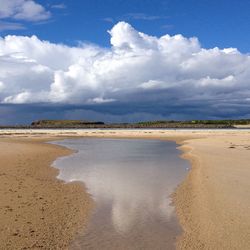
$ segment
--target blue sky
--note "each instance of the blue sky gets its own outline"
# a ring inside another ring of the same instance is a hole
[[[148,34],[159,36],[168,33],[173,35],[180,33],[186,37],[197,36],[204,48],[211,48],[217,46],[221,48],[228,47],[236,47],[243,52],[249,52],[250,37],[249,33],[250,21],[250,0],[244,0],[240,1],[232,0],[228,1],[224,0],[212,1],[204,0],[200,1],[194,0],[131,0],[124,1],[120,0],[107,0],[103,1],[99,0],[69,1],[46,1],[36,1],[52,12],[52,16],[49,20],[37,23],[21,22],[26,28],[25,30],[3,31],[0,34],[37,35],[39,38],[59,43],[75,44],[79,41],[86,41],[98,44],[102,46],[109,46],[109,37],[106,31],[112,27],[117,21],[127,21],[137,29]],[[58,8],[52,7],[57,6]]]
[[[250,1],[222,0],[215,1],[181,0],[133,0],[124,1],[104,0],[65,1],[53,0],[0,0],[0,124],[28,123],[36,119],[83,119],[102,120],[108,122],[130,122],[143,120],[188,119],[250,118],[250,54],[250,37],[249,33],[250,23]]]

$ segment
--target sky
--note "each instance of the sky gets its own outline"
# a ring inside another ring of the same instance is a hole
[[[126,1],[116,0],[92,0],[76,1],[54,0],[0,0],[0,124],[27,124],[36,119],[84,119],[111,122],[133,122],[145,120],[176,120],[250,118],[250,37],[249,33],[250,23],[250,1],[202,0],[130,0]]]

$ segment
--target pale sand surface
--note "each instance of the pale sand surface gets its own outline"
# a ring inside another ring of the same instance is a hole
[[[250,129],[250,124],[246,124],[248,125],[234,125],[235,128],[248,129]]]
[[[184,230],[178,241],[177,247],[181,249],[250,249],[250,197],[249,193],[250,187],[250,130],[48,130],[24,131],[6,130],[0,132],[1,137],[20,137],[17,142],[26,134],[30,141],[32,137],[36,138],[52,136],[76,136],[134,138],[147,138],[175,140],[182,145],[181,149],[185,152],[183,156],[192,162],[192,169],[185,180],[177,189],[173,197],[178,217]],[[11,193],[7,187],[13,183],[18,183],[17,178],[19,178],[18,167],[14,168],[7,176],[2,176],[9,161],[5,158],[6,166],[1,156],[1,178],[7,178],[0,185],[7,182],[6,187],[1,186],[1,197],[5,197],[3,190],[8,193],[5,195],[7,200],[12,198],[12,203],[17,202],[17,195],[6,195]],[[70,192],[69,185],[58,184],[57,194],[53,197],[63,196],[67,193],[69,199],[80,192],[79,199],[85,195],[76,183],[77,192]],[[19,237],[9,233],[14,227],[10,216],[6,216],[6,223],[0,223],[6,227],[5,232],[1,232],[1,237],[19,242],[15,237]],[[47,223],[52,226],[47,228],[48,237],[60,228],[58,219],[49,214]],[[55,186],[54,173],[45,175],[41,180],[38,176],[41,185],[48,182]],[[58,201],[60,205],[55,202],[51,211],[61,214],[66,204]],[[4,213],[12,213],[13,219],[17,211],[10,211],[1,203],[0,216],[4,218]],[[23,158],[26,157],[25,162],[35,154],[31,152],[29,156],[23,146],[18,144]],[[38,217],[34,214],[28,215],[33,210],[27,210],[26,218],[33,217],[35,222]],[[36,172],[41,173],[46,164],[42,164],[39,171],[34,171],[35,163],[32,172],[36,177]],[[47,154],[55,147],[39,144],[40,146],[48,149]],[[70,210],[71,220],[76,220],[74,210]],[[8,148],[2,144],[5,139],[1,139],[1,151]],[[51,186],[44,194],[45,198],[50,195]],[[74,233],[65,230],[65,238]],[[23,175],[23,182],[29,180],[30,176]],[[12,152],[14,149],[12,144],[8,152]],[[33,197],[29,203],[35,203]],[[61,190],[64,186],[69,191]],[[20,228],[25,222],[20,221]],[[23,165],[22,172],[27,170]],[[37,226],[37,232],[42,229]],[[22,191],[22,195],[28,191]],[[21,236],[20,242],[24,240]],[[50,171],[55,172],[51,167]],[[76,203],[76,208],[80,210]],[[51,207],[50,203],[47,207]]]
[[[42,143],[42,139],[13,138],[5,139],[0,137],[0,249],[6,250],[11,249],[66,249],[78,229],[82,226],[86,219],[91,206],[91,202],[82,185],[73,183],[67,184],[55,179],[58,170],[50,167],[51,163],[59,156],[68,155],[70,151],[60,147]]]

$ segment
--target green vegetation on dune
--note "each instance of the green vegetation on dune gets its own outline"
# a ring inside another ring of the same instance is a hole
[[[148,121],[135,123],[117,124],[105,124],[102,122],[96,122],[85,120],[42,120],[36,121],[31,124],[31,127],[38,128],[231,128],[235,125],[246,125],[250,124],[250,119],[242,119],[240,120],[200,120],[180,121],[168,120]]]
[[[84,120],[38,120],[40,121],[36,121],[32,122],[31,126],[38,127],[75,127],[89,125],[102,125],[105,123],[101,122],[96,122]]]
[[[167,120],[149,121],[133,123],[110,123],[106,124],[100,121],[76,120],[40,120],[32,122],[30,126],[0,126],[2,128],[32,128],[36,129],[47,128],[105,128],[138,128],[138,129],[143,128],[186,128],[232,128],[237,125],[248,125],[245,127],[250,127],[250,119],[240,119],[238,120],[195,120],[181,121]]]
[[[153,121],[139,122],[136,124],[143,126],[151,126],[162,125],[170,124],[189,125],[225,125],[229,126],[238,125],[250,125],[250,119],[240,119],[238,120],[195,120],[179,121],[169,120]]]
[[[134,127],[143,128],[232,128],[236,125],[249,125],[250,127],[250,119],[241,119],[237,120],[196,120],[178,121],[170,120],[150,121],[140,122],[133,124]]]
[[[191,121],[192,123],[197,124],[220,124],[237,125],[246,125],[250,124],[250,119],[241,119],[237,120],[195,120]]]

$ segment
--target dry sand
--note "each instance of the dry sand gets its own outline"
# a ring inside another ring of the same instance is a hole
[[[0,209],[1,231],[0,241],[12,244],[36,244],[36,239],[39,243],[46,238],[47,248],[56,249],[57,244],[64,242],[65,247],[78,228],[79,218],[84,218],[80,223],[84,223],[87,213],[89,205],[89,199],[77,183],[64,185],[60,182],[55,180],[56,171],[47,167],[58,154],[58,147],[32,142],[37,138],[61,136],[76,136],[134,138],[153,138],[174,140],[181,144],[181,148],[184,152],[183,157],[191,161],[192,169],[185,180],[177,189],[173,197],[178,217],[184,230],[177,243],[177,248],[182,249],[250,249],[250,130],[52,130],[24,131],[0,131],[1,137],[12,138],[21,137],[17,139],[0,139],[1,156],[0,169],[1,204]],[[39,147],[37,152],[33,146],[28,150],[23,138],[24,133],[30,139],[26,141]],[[40,220],[40,216],[44,215],[44,211],[40,211],[41,207],[46,208],[46,223]],[[26,225],[31,219],[35,226]],[[64,151],[60,154],[67,154],[69,151]],[[39,157],[44,160],[39,164]],[[46,207],[43,200],[47,201]],[[67,229],[66,225],[72,225]],[[40,195],[43,199],[39,199]]]

